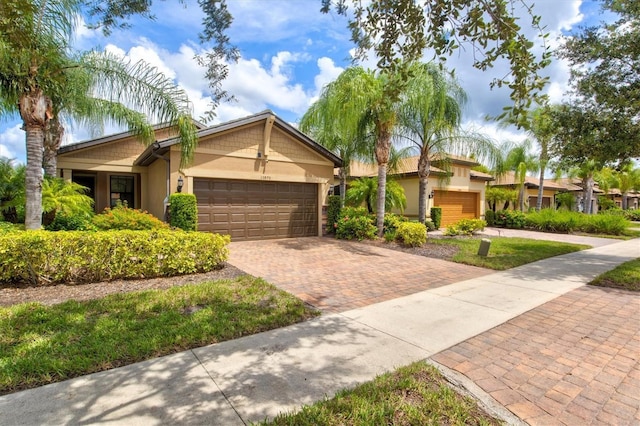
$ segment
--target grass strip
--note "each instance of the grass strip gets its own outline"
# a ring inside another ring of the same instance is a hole
[[[588,284],[596,286],[621,289],[632,291],[640,291],[640,258],[626,262],[611,270],[600,275]]]
[[[262,425],[289,425],[293,426],[318,425],[459,425],[500,425],[500,421],[492,417],[481,409],[474,400],[460,395],[450,387],[440,373],[432,366],[420,361],[392,372],[384,374],[351,390],[341,391],[334,397],[303,408],[295,413],[280,414],[271,421],[260,423]]]
[[[479,238],[429,239],[427,244],[438,244],[455,245],[460,250],[450,259],[455,262],[497,270],[504,270],[547,258],[590,248],[590,246],[541,240],[535,240],[522,238],[492,237],[488,256],[484,257],[476,255],[481,241]]]
[[[176,287],[166,290],[153,290],[111,295],[101,299],[82,302],[70,301],[51,306],[34,303],[26,303],[0,309],[0,395],[113,368],[185,350],[285,326],[305,320],[317,314],[298,299],[258,278],[246,275],[232,280],[226,280]]]

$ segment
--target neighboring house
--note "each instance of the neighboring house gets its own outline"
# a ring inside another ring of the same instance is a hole
[[[543,191],[542,208],[555,208],[555,194],[566,191],[566,186],[562,183],[553,180],[545,179],[543,183]],[[526,176],[524,184],[525,186],[525,209],[530,208],[535,208],[537,204],[539,189],[539,177]],[[509,172],[497,178],[490,185],[519,191],[519,183],[515,178],[515,172]]]
[[[145,148],[131,133],[123,133],[60,147],[58,154],[58,167],[60,176],[88,187],[98,213],[118,200],[126,201],[130,207],[143,209],[160,218],[165,218],[169,193],[176,192],[179,179],[183,184],[182,192],[196,194],[198,209],[198,230],[232,235],[232,241],[321,235],[322,211],[333,176],[333,169],[341,165],[341,159],[268,110],[251,116],[206,128],[200,125],[198,132],[199,143],[192,164],[184,170],[179,170],[180,150],[178,139],[165,128],[156,127],[157,142]]]
[[[574,195],[575,201],[575,209],[578,211],[584,211],[584,191],[582,185],[582,180],[579,178],[562,178],[552,181],[560,185],[565,188],[558,192],[568,192]],[[594,182],[593,194],[591,202],[592,206],[591,212],[596,213],[599,211],[598,197],[605,193],[598,187],[597,183]]]
[[[486,182],[493,180],[493,176],[472,170],[470,168],[479,165],[474,159],[449,155],[448,173],[444,170],[444,166],[436,161],[432,162],[428,183],[428,189],[429,197],[427,207],[427,215],[430,215],[430,207],[442,207],[442,221],[441,226],[446,226],[465,218],[478,218],[483,217],[485,209],[485,194]],[[403,215],[417,220],[418,214],[419,188],[419,179],[417,174],[418,156],[402,159],[398,170],[387,176],[397,181],[404,187],[407,205]],[[377,165],[353,162],[350,167],[351,179],[365,176],[372,177],[377,177]],[[340,183],[335,179],[334,183],[337,187]]]

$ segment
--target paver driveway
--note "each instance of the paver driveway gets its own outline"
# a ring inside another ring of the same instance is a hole
[[[530,425],[640,425],[640,295],[633,292],[585,286],[561,296],[505,323],[433,356],[434,360],[465,375],[507,408]]]
[[[264,278],[269,282],[293,294],[317,308],[329,312],[340,312],[407,295],[464,280],[489,274],[490,270],[401,252],[354,242],[336,240],[328,237],[310,237],[294,239],[236,242],[231,242],[229,263],[253,275]]]

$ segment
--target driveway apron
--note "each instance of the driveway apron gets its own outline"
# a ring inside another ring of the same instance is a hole
[[[460,281],[483,276],[493,272],[489,270],[363,244],[323,237],[239,242],[231,242],[229,263],[250,274],[263,278],[269,282],[295,295],[307,303],[326,312],[341,312],[408,295]]]

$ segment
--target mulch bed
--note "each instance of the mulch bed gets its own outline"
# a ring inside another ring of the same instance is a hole
[[[47,286],[36,286],[25,284],[6,286],[0,286],[0,306],[9,306],[20,303],[29,302],[39,302],[46,305],[51,305],[70,300],[82,301],[102,298],[110,294],[123,293],[153,289],[167,289],[172,287],[223,279],[232,279],[245,274],[242,270],[226,263],[223,268],[205,273],[168,277],[132,280],[118,280],[94,283],[72,285],[62,284]]]

